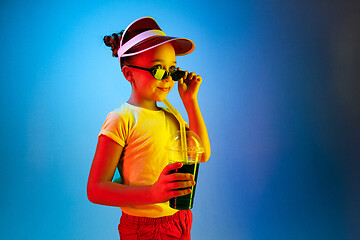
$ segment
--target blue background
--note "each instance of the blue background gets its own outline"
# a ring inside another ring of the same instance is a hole
[[[167,35],[186,37],[194,41],[197,49],[191,54],[177,59],[180,67],[200,74],[203,78],[199,99],[212,144],[212,156],[208,163],[201,165],[194,209],[193,239],[242,239],[246,240],[279,239],[360,239],[360,162],[360,85],[359,81],[360,51],[360,1],[310,1],[306,0],[232,1],[123,1],[51,1],[37,0],[31,1],[1,0],[0,5],[1,54],[0,75],[1,124],[0,155],[0,235],[2,239],[118,239],[117,226],[121,212],[118,208],[96,205],[89,202],[86,196],[86,184],[97,141],[97,135],[107,114],[130,97],[130,85],[121,75],[117,61],[102,41],[102,36],[122,30],[135,19],[144,16],[153,16]],[[185,113],[175,89],[168,98],[181,113]]]

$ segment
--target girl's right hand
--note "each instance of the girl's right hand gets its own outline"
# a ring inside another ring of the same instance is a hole
[[[172,171],[181,167],[182,167],[182,163],[174,163],[168,165],[164,168],[157,181],[151,188],[151,194],[154,201],[155,202],[159,203],[168,201],[171,198],[179,196],[186,195],[191,193],[191,189],[175,190],[181,188],[187,188],[191,187],[195,185],[195,181],[193,181],[193,175],[184,173],[169,173]]]

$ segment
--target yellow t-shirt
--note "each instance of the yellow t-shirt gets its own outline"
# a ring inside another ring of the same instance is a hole
[[[175,117],[165,107],[158,111],[154,111],[135,106],[126,103],[108,114],[100,132],[99,136],[102,134],[107,136],[123,147],[123,151],[118,164],[118,168],[123,184],[136,186],[151,185],[155,183],[163,169],[168,163],[167,153],[165,148],[168,141],[173,134],[179,129],[179,125]],[[162,203],[136,206],[126,207],[121,207],[121,210],[129,215],[154,218],[172,215],[178,211],[169,207],[169,202]]]

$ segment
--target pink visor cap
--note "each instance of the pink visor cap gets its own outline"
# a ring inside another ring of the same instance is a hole
[[[190,53],[195,49],[195,44],[190,40],[185,38],[181,38],[166,36],[164,32],[160,28],[154,19],[150,17],[142,17],[132,22],[125,30],[122,35],[119,48],[117,52],[119,60],[121,67],[121,58],[135,55],[169,42],[171,43],[175,50],[175,54],[178,56],[185,55]]]

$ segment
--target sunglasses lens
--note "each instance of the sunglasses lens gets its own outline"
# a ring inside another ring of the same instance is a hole
[[[175,71],[171,73],[168,73],[166,70],[162,69],[153,69],[152,72],[153,77],[158,80],[163,80],[168,77],[168,74],[171,74],[172,78],[172,80],[177,81],[184,77],[185,75],[185,71]]]
[[[185,71],[178,71],[180,70],[176,71],[171,74],[172,78],[174,81],[178,81],[179,80],[185,76]]]
[[[160,80],[162,80],[166,78],[167,76],[167,74],[165,70],[163,69],[155,69],[152,71],[152,75],[153,75],[155,79]]]

